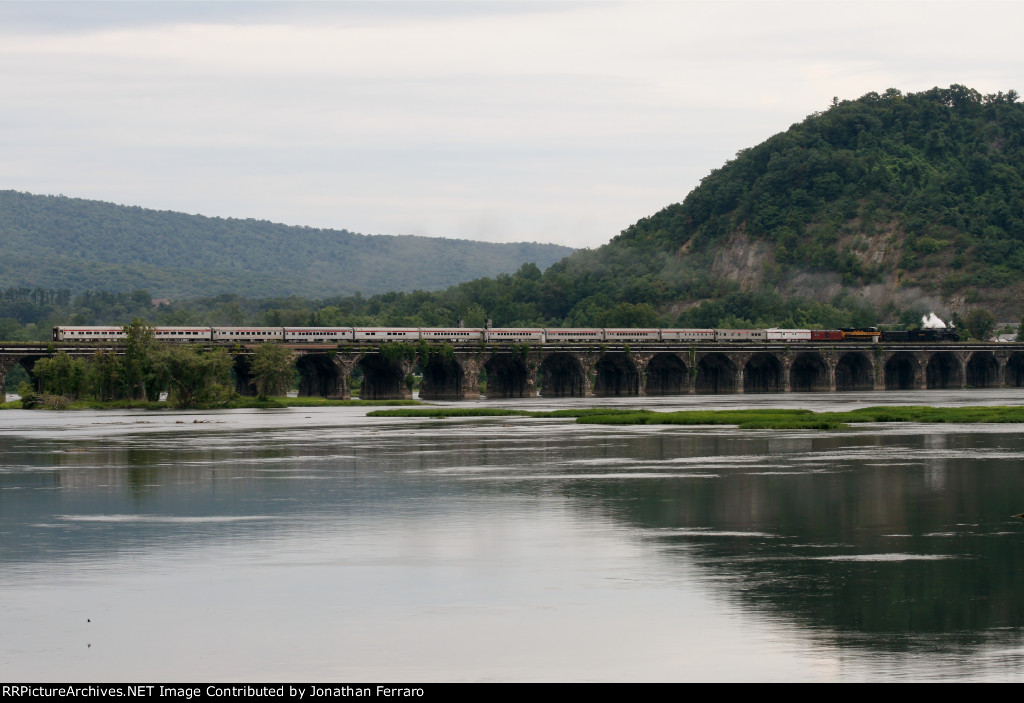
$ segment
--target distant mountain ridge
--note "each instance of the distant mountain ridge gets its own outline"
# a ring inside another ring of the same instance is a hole
[[[38,195],[0,190],[0,288],[17,287],[121,291],[145,288],[155,296],[177,298],[232,293],[253,297],[290,295],[325,296],[440,289],[463,281],[515,271],[529,261],[544,269],[574,251],[567,246],[533,243],[502,244],[406,235],[362,235],[347,231],[283,225],[261,220],[208,217],[60,196]]]

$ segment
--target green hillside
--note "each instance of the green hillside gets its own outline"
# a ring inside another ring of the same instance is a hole
[[[257,297],[297,294],[318,296],[420,289],[440,289],[461,281],[513,271],[526,261],[546,267],[571,252],[568,247],[531,243],[500,244],[411,236],[366,236],[345,231],[288,226],[263,221],[214,218],[71,198],[0,191],[0,288],[30,288],[121,291],[145,289],[157,297],[176,298],[227,293]]]
[[[542,276],[517,274],[500,281],[475,281],[435,295],[439,308],[460,309],[475,301],[497,325],[524,324],[725,326],[729,325],[840,326],[887,323],[911,325],[932,309],[945,317],[963,317],[976,308],[987,307],[1004,320],[1020,320],[1024,305],[1024,122],[1024,109],[1015,91],[984,96],[960,85],[910,95],[893,89],[839,102],[749,149],[710,174],[684,199],[629,227],[607,245],[591,251],[579,251],[548,269]],[[393,319],[415,312],[401,296],[384,306]]]
[[[611,261],[629,251],[669,255],[669,262],[651,267],[652,278],[672,291],[667,296],[690,301],[707,293],[687,287],[686,280],[705,272],[717,287],[724,282],[748,291],[771,290],[785,295],[802,294],[822,301],[851,295],[877,307],[909,305],[917,298],[959,314],[980,303],[1017,319],[1024,268],[1024,111],[1015,91],[984,96],[960,85],[905,95],[894,89],[840,102],[752,148],[707,176],[683,201],[633,225],[612,242],[600,258]]]
[[[609,326],[854,326],[885,323],[913,326],[930,310],[955,319],[985,306],[1007,322],[1021,319],[1024,284],[1024,110],[1015,91],[986,96],[956,85],[914,94],[893,90],[839,102],[749,149],[710,174],[684,199],[629,227],[604,247],[576,252],[542,273],[529,266],[512,275],[468,282],[435,294],[402,294],[329,301],[333,319],[413,324],[429,316],[439,324],[458,318],[491,319],[498,326],[526,324]]]

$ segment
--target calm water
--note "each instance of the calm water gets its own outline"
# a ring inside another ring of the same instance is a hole
[[[1024,522],[1011,516],[1024,511],[1024,425],[869,426],[841,432],[758,431],[712,428],[582,426],[565,421],[508,418],[436,421],[368,419],[363,408],[197,413],[0,412],[0,674],[4,680],[432,681],[775,680],[781,681],[1024,680]],[[645,400],[645,407],[852,407],[859,403],[1024,403],[1021,391],[990,391],[721,397]],[[594,401],[537,401],[531,407],[593,405]]]

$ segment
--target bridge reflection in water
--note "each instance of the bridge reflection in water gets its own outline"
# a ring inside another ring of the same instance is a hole
[[[716,344],[682,345],[636,343],[632,344],[436,345],[428,355],[388,354],[386,346],[288,344],[295,352],[301,395],[351,399],[354,378],[361,381],[360,397],[367,399],[399,399],[412,397],[413,374],[422,373],[420,397],[427,400],[464,400],[485,396],[493,398],[566,397],[621,397],[651,395],[854,391],[1024,387],[1024,344],[875,344],[861,343],[815,344]],[[23,345],[0,348],[0,392],[13,365],[20,364],[31,374],[35,360],[55,354],[55,345]],[[250,362],[251,348],[234,347],[236,389],[243,395],[253,394]],[[92,356],[100,346],[117,350],[116,345],[79,345],[59,347],[76,356]]]

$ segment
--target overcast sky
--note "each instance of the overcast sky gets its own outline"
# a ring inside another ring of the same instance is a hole
[[[782,2],[771,0],[572,2],[393,1],[341,2],[0,1],[0,189],[95,199],[159,209],[341,229],[370,234],[414,234],[499,241],[538,241],[597,247],[637,220],[683,198],[711,169],[830,103],[893,87],[909,92],[960,82],[983,93],[1024,89],[1024,2]]]

